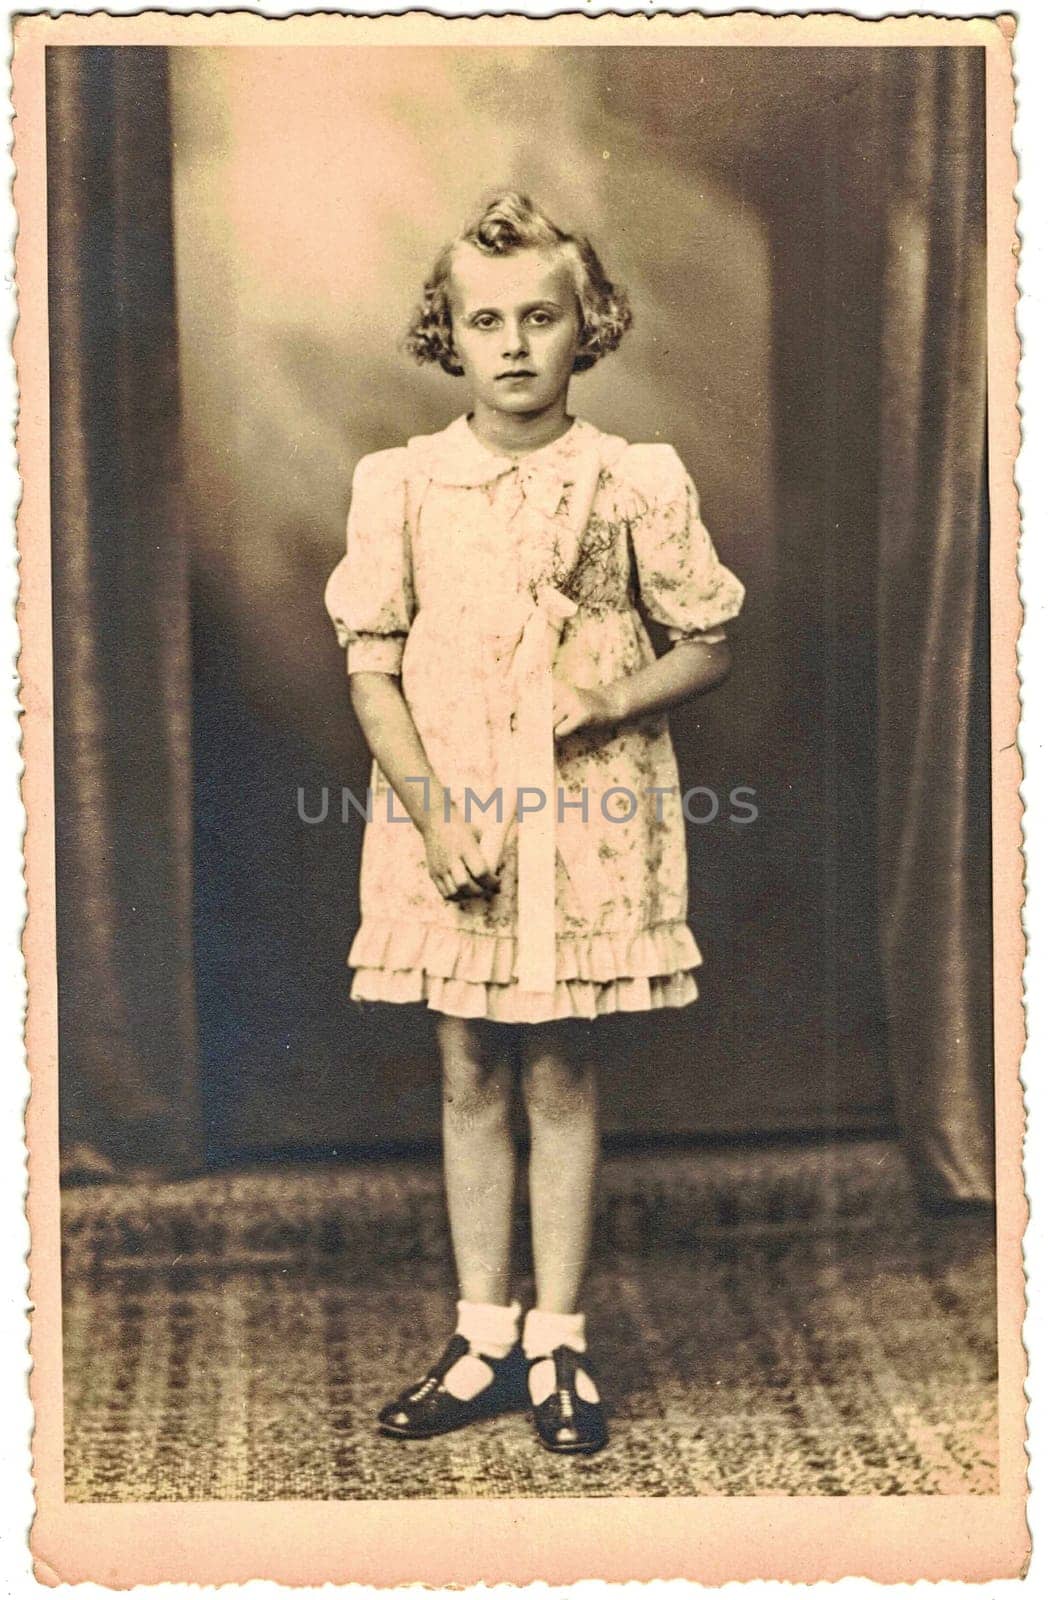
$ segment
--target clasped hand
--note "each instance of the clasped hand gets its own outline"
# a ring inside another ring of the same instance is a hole
[[[578,731],[607,727],[621,718],[613,693],[606,689],[586,689],[570,683],[554,674],[553,683],[553,730],[556,738],[562,739]]]
[[[460,900],[478,897],[489,897],[499,892],[499,875],[488,866],[480,847],[478,831],[455,806],[451,806],[445,815],[430,819],[423,831],[428,872],[435,886],[446,900]]]

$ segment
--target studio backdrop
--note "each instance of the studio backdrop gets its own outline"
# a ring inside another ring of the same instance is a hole
[[[440,1117],[430,1016],[418,1007],[360,1009],[347,1000],[362,821],[340,791],[364,794],[369,766],[322,595],[342,549],[352,467],[362,454],[441,427],[466,406],[461,382],[411,365],[399,345],[433,254],[488,190],[509,182],[594,239],[611,275],[629,288],[637,323],[618,353],[575,382],[571,409],[616,434],[673,442],[694,475],[719,553],[749,589],[728,685],[672,716],[683,786],[705,791],[690,827],[691,921],[705,958],[695,1007],[601,1022],[607,1128],[628,1138],[902,1128],[928,1194],[986,1201],[993,1194],[988,811],[982,57],[978,50],[491,48],[274,49],[50,50],[48,72],[55,594],[60,960],[63,1138],[125,1167],[147,1159],[180,1171],[208,1159],[433,1141]],[[732,821],[740,786],[757,815]]]

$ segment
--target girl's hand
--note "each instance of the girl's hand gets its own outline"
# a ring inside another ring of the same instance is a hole
[[[448,900],[460,900],[477,897],[486,897],[499,892],[499,877],[490,871],[480,850],[478,831],[453,807],[448,820],[441,815],[431,819],[423,831],[429,875],[441,895]]]
[[[621,719],[622,713],[614,693],[608,689],[586,689],[578,687],[554,676],[554,693],[553,730],[556,738],[563,738],[579,730],[609,727]]]

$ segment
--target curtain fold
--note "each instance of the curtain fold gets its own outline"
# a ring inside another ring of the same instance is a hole
[[[892,174],[887,202],[880,433],[878,636],[880,921],[888,1010],[890,1059],[898,1116],[921,1191],[931,1203],[990,1203],[994,1192],[990,839],[986,440],[985,246],[982,51],[969,49],[918,50],[891,66],[890,91],[895,111],[895,147],[884,152]]]
[[[47,52],[48,205],[60,1110],[63,1176],[192,1170],[201,1150],[196,1067],[191,906],[190,640],[186,543],[181,520],[178,375],[174,301],[167,66],[163,50],[51,47]]]

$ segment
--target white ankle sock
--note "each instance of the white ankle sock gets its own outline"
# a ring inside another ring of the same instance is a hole
[[[443,1380],[448,1392],[462,1400],[472,1399],[493,1381],[494,1374],[482,1355],[502,1359],[508,1356],[519,1336],[520,1304],[515,1301],[506,1306],[489,1303],[458,1300],[457,1305],[458,1318],[455,1331],[470,1341],[470,1351],[453,1364]]]
[[[586,1352],[585,1313],[562,1314],[532,1308],[526,1315],[522,1336],[525,1355],[529,1360],[549,1354],[559,1346],[564,1345],[580,1353]],[[538,1360],[529,1373],[529,1390],[534,1404],[539,1405],[555,1390],[555,1364],[550,1360]],[[586,1372],[579,1372],[576,1377],[576,1390],[581,1398],[595,1404],[599,1399],[598,1391]]]

